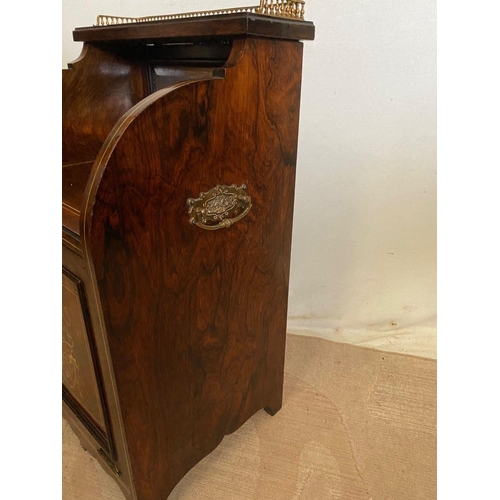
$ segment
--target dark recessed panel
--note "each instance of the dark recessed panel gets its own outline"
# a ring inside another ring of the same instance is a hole
[[[108,452],[112,454],[110,427],[100,368],[81,281],[74,275],[63,269],[62,280],[62,367],[63,399],[66,403],[94,437]]]

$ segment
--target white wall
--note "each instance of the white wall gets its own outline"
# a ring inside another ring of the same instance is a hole
[[[435,357],[436,271],[436,41],[435,0],[412,2],[397,0],[306,0],[306,18],[316,23],[316,41],[305,42],[303,84],[289,307],[289,331],[385,349]],[[73,27],[93,24],[97,14],[140,16],[255,4],[259,1],[231,0],[92,0],[84,3],[76,0],[63,0],[63,65],[77,57],[82,46],[71,41]]]

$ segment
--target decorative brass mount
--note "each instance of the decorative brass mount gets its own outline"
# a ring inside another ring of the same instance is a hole
[[[251,199],[246,193],[246,185],[242,184],[239,188],[236,184],[230,186],[222,185],[218,185],[207,192],[200,193],[200,197],[196,199],[190,198],[186,201],[189,208],[188,212],[190,216],[190,223],[207,230],[215,230],[228,227],[245,217],[251,208]]]
[[[97,26],[107,26],[119,24],[124,24],[144,22],[150,22],[177,19],[198,17],[246,12],[251,13],[275,17],[297,20],[304,20],[305,8],[305,0],[260,0],[260,5],[256,6],[228,8],[223,9],[176,14],[155,16],[137,17],[124,17],[101,15],[97,17]]]

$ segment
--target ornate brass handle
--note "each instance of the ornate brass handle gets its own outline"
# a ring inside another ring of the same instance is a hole
[[[245,217],[251,208],[251,199],[246,193],[247,186],[244,184],[238,187],[234,184],[230,186],[222,185],[218,185],[205,193],[200,193],[200,197],[195,199],[191,198],[187,199],[188,211],[190,218],[190,223],[207,230],[215,230],[228,227]]]

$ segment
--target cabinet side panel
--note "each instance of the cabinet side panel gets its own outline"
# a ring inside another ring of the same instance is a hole
[[[227,70],[225,80],[192,83],[158,99],[135,118],[118,143],[106,167],[96,195],[90,233],[85,235],[88,251],[92,254],[122,409],[136,488],[139,500],[155,500],[167,496],[184,474],[259,409],[266,408],[273,414],[281,406],[298,125],[302,59],[302,43],[248,38],[241,60]],[[190,224],[187,201],[219,185],[245,184],[253,205],[247,215],[229,228],[211,231]]]

